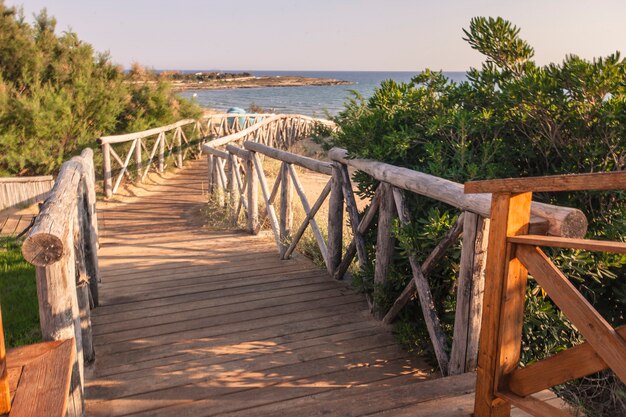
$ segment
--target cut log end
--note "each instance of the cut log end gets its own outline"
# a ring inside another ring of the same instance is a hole
[[[24,242],[22,246],[22,253],[26,261],[34,265],[43,267],[53,264],[62,258],[64,251],[64,247],[63,243],[59,237],[49,234],[40,233],[35,235],[29,236]]]
[[[586,216],[579,210],[573,210],[568,213],[560,227],[558,231],[554,231],[550,228],[549,234],[554,235],[570,238],[582,238],[585,236],[588,226],[588,222]],[[554,233],[558,232],[558,234]]]

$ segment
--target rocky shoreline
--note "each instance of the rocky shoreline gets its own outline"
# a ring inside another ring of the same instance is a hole
[[[320,86],[353,84],[353,82],[341,80],[325,78],[316,78],[296,76],[282,76],[262,77],[251,76],[247,77],[243,77],[202,81],[192,81],[180,80],[172,81],[172,88],[174,91],[197,90],[213,90],[224,89],[247,88],[276,87]]]

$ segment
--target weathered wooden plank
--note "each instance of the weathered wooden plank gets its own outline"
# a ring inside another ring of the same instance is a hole
[[[54,417],[65,417],[66,414],[72,367],[76,350],[72,339],[63,341],[43,343],[24,347],[20,349],[20,355],[15,355],[10,351],[7,358],[14,365],[10,366],[22,368],[18,386],[16,391],[10,416],[15,417],[49,416]],[[67,415],[74,415],[71,409]]]
[[[294,164],[315,172],[322,173],[328,175],[332,175],[332,168],[330,163],[321,161],[274,148],[259,143],[247,141],[243,143],[245,149],[259,153],[289,164]]]
[[[376,191],[363,217],[360,221],[357,229],[361,235],[365,233],[378,211],[380,200],[380,193]],[[334,276],[335,279],[342,280],[357,253],[356,239],[353,237],[344,256],[336,270]]]
[[[608,366],[595,351],[588,341],[581,344],[560,352],[552,356],[513,371],[509,377],[508,382],[509,389],[515,394],[522,397],[533,394],[538,392],[606,369]],[[622,338],[626,338],[626,325],[615,329]]]
[[[393,192],[392,187],[386,183],[381,183],[378,187],[381,193],[377,229],[377,233],[374,276],[375,293],[374,300],[380,299],[375,294],[379,291],[384,291],[385,286],[393,258],[395,240],[391,229],[393,220],[396,214]],[[374,304],[374,316],[381,321],[385,314],[380,305]]]
[[[536,246],[544,246],[562,248],[580,249],[581,250],[595,251],[626,254],[626,243],[613,241],[604,241],[585,239],[578,239],[549,236],[531,235],[522,235],[508,238],[509,242],[513,243]]]
[[[465,193],[485,193],[508,192],[512,193],[533,192],[579,191],[590,190],[621,190],[626,189],[626,171],[613,172],[587,173],[521,178],[513,178],[489,180],[469,182],[465,184]]]
[[[482,300],[484,289],[484,270],[485,264],[484,260],[487,248],[488,221],[476,214],[469,212],[464,212],[463,239],[459,276],[457,287],[457,297],[454,330],[449,370],[449,374],[454,375],[475,370],[477,363],[478,344],[482,311]]]
[[[488,251],[486,265],[486,280],[490,284],[485,286],[483,301],[483,315],[480,339],[476,389],[475,414],[482,416],[495,416],[508,415],[510,411],[510,403],[496,397],[496,393],[504,376],[518,367],[519,363],[527,273],[526,269],[516,257],[511,245],[506,242],[507,237],[527,233],[530,217],[531,193],[515,194],[494,194],[492,203]]]
[[[550,405],[532,396],[521,397],[507,391],[502,392],[498,392],[498,397],[508,401],[525,411],[536,417],[572,417],[572,415],[566,411]]]
[[[328,251],[329,271],[330,275],[334,276],[341,262],[343,246],[343,216],[344,202],[343,193],[341,183],[341,173],[337,163],[333,163],[332,168],[332,177],[330,181],[331,189],[328,210],[328,221],[327,225],[328,233],[328,240],[327,247]]]
[[[615,330],[594,308],[580,293],[573,285],[539,248],[522,245],[518,245],[516,254],[542,288],[544,288],[554,302],[563,312],[599,355],[622,381],[626,383],[626,340],[619,335]]]

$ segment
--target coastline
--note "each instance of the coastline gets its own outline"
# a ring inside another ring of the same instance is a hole
[[[298,76],[263,76],[261,77],[251,76],[246,77],[212,80],[195,82],[189,81],[171,81],[172,90],[176,92],[190,90],[217,90],[247,88],[280,87],[322,86],[337,85],[346,85],[353,84],[355,82],[328,78],[318,78]]]

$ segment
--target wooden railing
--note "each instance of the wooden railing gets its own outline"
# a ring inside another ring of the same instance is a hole
[[[477,417],[509,416],[512,404],[535,416],[565,416],[570,415],[531,396],[545,389],[610,368],[622,382],[626,384],[626,327],[614,328],[602,317],[540,248],[541,246],[626,254],[626,243],[528,234],[532,210],[532,192],[546,192],[594,190],[626,190],[626,172],[607,173],[497,180],[465,183],[465,193],[493,193],[491,205],[489,240],[486,264],[486,286],[485,290],[474,410]],[[586,340],[584,343],[522,368],[519,367],[524,307],[528,272]]]
[[[263,115],[262,120],[239,131],[239,132],[212,140],[202,145],[202,151],[207,154],[208,162],[208,175],[209,193],[217,196],[220,205],[224,206],[226,202],[223,196],[229,193],[231,200],[237,199],[237,195],[242,193],[244,188],[258,187],[252,175],[244,175],[252,181],[249,187],[247,183],[243,183],[238,169],[230,169],[231,166],[241,166],[239,159],[245,159],[249,155],[245,153],[239,154],[236,149],[226,149],[227,145],[241,144],[245,142],[256,142],[280,150],[286,150],[300,140],[310,136],[316,124],[334,124],[326,120],[313,118],[301,115]],[[249,230],[258,222],[254,219],[257,215],[255,206],[249,210],[245,207],[250,223]],[[233,178],[227,178],[227,171]],[[253,168],[250,162],[250,174]],[[237,213],[241,210],[240,206]]]
[[[342,259],[340,245],[329,242],[329,258],[334,260],[330,267],[337,279],[343,276],[356,255],[361,269],[367,264],[367,255],[363,236],[377,212],[378,220],[374,282],[381,285],[386,281],[394,251],[394,243],[391,227],[392,221],[396,216],[402,224],[409,225],[410,217],[405,201],[405,195],[407,191],[443,202],[461,210],[455,224],[420,265],[415,254],[408,255],[413,277],[389,310],[384,312],[380,306],[373,305],[374,313],[386,323],[391,323],[400,311],[416,293],[439,366],[443,374],[458,374],[474,370],[476,365],[483,301],[486,242],[484,238],[488,235],[491,196],[487,194],[467,195],[463,194],[463,185],[445,179],[376,161],[359,159],[348,159],[346,150],[335,148],[328,153],[335,165],[333,171],[337,181],[342,186],[335,189],[344,195],[331,198],[330,216],[340,217],[344,199],[352,228],[352,240]],[[461,235],[463,240],[457,291],[456,313],[451,352],[449,356],[446,351],[447,341],[441,325],[427,278],[437,263]],[[530,224],[535,233],[579,237],[585,234],[587,226],[586,218],[579,210],[533,202]],[[348,171],[348,166],[369,175],[380,182],[368,209],[363,216],[359,217]],[[329,223],[328,235],[338,242],[341,236],[338,223]]]
[[[42,201],[46,198],[54,183],[53,176],[37,176],[35,177],[4,177],[0,178],[0,211],[19,206],[30,205]]]
[[[405,202],[405,192],[412,192],[446,203],[461,210],[456,223],[421,265],[414,254],[408,254],[413,278],[388,311],[369,300],[374,314],[385,323],[391,323],[404,306],[417,294],[422,311],[442,374],[458,374],[476,369],[484,284],[485,259],[491,200],[490,194],[465,195],[461,184],[408,169],[368,160],[348,159],[345,150],[335,148],[329,152],[330,163],[307,158],[286,151],[294,137],[282,140],[267,128],[276,119],[268,118],[261,123],[230,136],[219,138],[203,145],[203,152],[209,155],[209,177],[220,204],[229,208],[233,220],[238,219],[242,210],[246,213],[248,233],[257,233],[259,229],[258,188],[260,184],[264,206],[281,259],[289,258],[306,229],[310,226],[329,273],[337,279],[342,279],[356,256],[360,269],[368,264],[364,235],[376,215],[378,222],[374,282],[384,284],[388,274],[395,247],[391,227],[396,216],[403,225],[411,221]],[[451,354],[447,354],[448,341],[443,331],[428,283],[427,277],[461,235],[463,240],[457,295],[457,306]],[[536,234],[572,237],[583,237],[587,227],[586,217],[579,210],[533,202],[530,226]],[[380,182],[367,211],[360,218],[348,167],[364,172]],[[293,165],[329,176],[329,180],[313,205],[308,200]],[[297,229],[293,228],[292,189],[299,195],[306,217]],[[275,182],[270,187],[263,169],[263,158],[275,159],[281,163]],[[320,208],[329,197],[326,240],[316,218]],[[344,204],[352,231],[351,242],[343,252]],[[261,125],[267,129],[258,130]]]
[[[132,182],[142,182],[151,170],[162,173],[167,166],[167,159],[172,158],[175,166],[179,168],[183,167],[183,161],[190,157],[198,158],[201,154],[201,144],[211,139],[226,136],[247,128],[253,124],[259,122],[269,115],[263,114],[215,114],[205,116],[198,120],[190,119],[185,119],[170,125],[139,132],[98,138],[97,142],[101,145],[103,157],[103,176],[105,197],[109,198],[114,195],[125,177]],[[118,166],[118,171],[114,172],[112,164],[113,159]],[[189,131],[185,132],[186,127]]]
[[[97,238],[96,197],[94,185],[93,153],[92,149],[85,149],[80,155],[63,164],[52,188],[22,246],[23,257],[36,267],[36,273],[41,329],[44,340],[54,340],[75,339],[76,357],[73,369],[68,416],[83,416],[83,402],[84,364],[92,362],[95,358],[91,329],[90,309],[98,305],[98,284],[99,276],[97,252]]]

